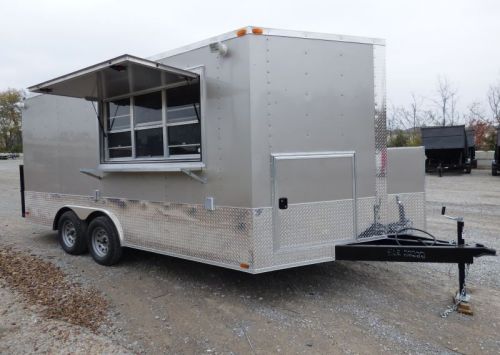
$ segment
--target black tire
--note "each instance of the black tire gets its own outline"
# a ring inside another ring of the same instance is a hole
[[[440,167],[438,167],[437,171],[438,169],[438,176],[441,177],[442,177],[442,168]]]
[[[496,165],[492,165],[492,176],[497,176],[498,174],[497,170]]]
[[[58,221],[58,241],[64,251],[73,255],[79,255],[85,253],[87,250],[87,223],[79,219],[73,211],[67,211],[61,215]]]
[[[467,174],[471,174],[471,170],[472,168],[470,164],[467,164],[465,169],[465,173]]]
[[[88,248],[93,259],[99,264],[108,266],[116,264],[120,259],[122,255],[122,248],[120,244],[118,233],[114,224],[108,217],[100,216],[95,218],[90,222],[88,230]]]

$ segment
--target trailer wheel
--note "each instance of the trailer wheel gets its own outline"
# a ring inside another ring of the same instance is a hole
[[[58,241],[64,251],[70,254],[77,255],[84,254],[87,250],[87,226],[86,222],[79,219],[73,211],[67,211],[61,215],[58,221]]]
[[[465,170],[466,174],[471,174],[471,170],[472,168],[470,164],[467,164]]]
[[[438,176],[441,177],[442,177],[442,167],[438,167],[437,169],[438,173]]]
[[[492,163],[492,176],[497,176],[498,174],[497,170],[496,165],[493,165]]]
[[[122,253],[122,249],[116,228],[112,221],[108,217],[100,216],[92,220],[89,225],[88,242],[88,246],[90,253],[95,261],[99,264],[109,266],[117,263],[121,257]]]

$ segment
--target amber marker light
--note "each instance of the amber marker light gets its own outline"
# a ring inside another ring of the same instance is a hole
[[[252,33],[256,35],[262,35],[263,33],[263,29],[258,27],[254,27],[253,29],[252,27]]]
[[[245,263],[240,263],[240,267],[244,269],[249,269],[249,264]]]
[[[237,29],[236,33],[238,37],[239,37],[243,36],[247,34],[247,29],[245,28],[243,28],[238,30]]]

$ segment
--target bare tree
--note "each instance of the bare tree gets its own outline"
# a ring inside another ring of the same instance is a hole
[[[458,118],[458,114],[456,109],[457,101],[458,98],[457,97],[456,92],[455,92],[451,94],[450,103],[450,113],[451,125],[454,125],[455,123],[455,118]]]
[[[479,102],[472,102],[467,108],[467,112],[464,116],[464,121],[468,123],[470,126],[471,122],[473,122],[482,121],[487,122],[486,116],[487,116],[484,109],[482,104]]]
[[[492,118],[497,125],[500,125],[500,82],[495,85],[491,85],[489,88],[487,96],[488,96],[488,101],[492,114]]]
[[[417,95],[413,92],[412,91],[411,96],[412,100],[410,104],[411,116],[413,127],[413,131],[415,132],[417,128],[421,126],[422,125],[421,108],[421,107],[423,103],[423,98],[421,97],[417,97]]]
[[[437,100],[433,100],[439,108],[441,112],[441,120],[442,126],[446,125],[447,118],[450,117],[451,118],[451,122],[453,125],[456,113],[457,91],[450,83],[447,77],[443,77],[439,76],[438,79],[437,95],[439,96]]]
[[[423,99],[419,97],[413,92],[411,95],[411,101],[408,108],[404,106],[391,106],[391,127],[394,129],[398,128],[415,132],[422,123],[423,119],[422,114],[421,107]]]
[[[392,137],[392,133],[398,128],[398,125],[395,112],[399,109],[396,106],[392,105],[387,107],[387,113],[386,111],[387,116],[386,127],[389,135],[389,139],[393,138]]]
[[[424,111],[423,115],[426,126],[427,125],[431,126],[440,124],[439,121],[438,113],[435,111],[431,109],[427,109],[429,110]]]
[[[408,112],[405,107],[401,105],[402,106],[393,106],[392,108],[392,112],[393,128],[396,129],[405,129],[409,128],[408,113]]]

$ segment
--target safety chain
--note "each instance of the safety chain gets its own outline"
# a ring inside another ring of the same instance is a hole
[[[465,280],[466,280],[469,273],[470,264],[466,264],[465,274],[464,281],[464,285],[461,291],[460,292],[460,296],[456,298],[454,303],[446,308],[441,314],[440,314],[442,318],[446,318],[452,313],[456,311],[457,311],[459,305],[465,297],[466,295],[466,284]]]

